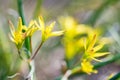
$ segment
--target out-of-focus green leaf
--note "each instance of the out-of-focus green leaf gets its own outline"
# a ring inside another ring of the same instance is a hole
[[[94,24],[95,24],[97,20],[105,9],[110,5],[112,5],[118,2],[120,0],[105,0],[101,6],[93,12],[93,14],[89,17],[85,23],[90,25],[94,26]]]
[[[42,3],[42,0],[37,0],[36,6],[33,17],[35,20],[40,14],[41,7]]]
[[[0,29],[0,36],[1,34],[0,41],[0,80],[6,80],[7,77],[10,71],[10,70],[11,56],[9,52],[11,50],[8,50],[8,45],[9,45],[7,40],[6,40],[5,36],[2,29],[1,31]]]

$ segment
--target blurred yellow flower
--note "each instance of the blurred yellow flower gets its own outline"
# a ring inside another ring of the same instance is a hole
[[[49,26],[45,26],[44,21],[41,15],[38,19],[39,20],[38,24],[35,20],[35,24],[39,29],[42,33],[42,40],[43,42],[49,38],[54,36],[58,36],[62,35],[64,31],[56,31],[52,32],[52,30],[55,24],[55,22],[52,22]],[[39,24],[40,24],[40,25],[39,26]]]
[[[65,51],[66,55],[65,53],[66,59],[68,59],[69,60],[73,58],[78,50],[80,48],[77,46],[77,42],[75,41],[69,41],[69,40],[64,44],[66,44],[65,47]]]
[[[84,59],[81,63],[81,70],[86,73],[90,75],[92,73],[97,73],[97,70],[94,70],[93,67],[94,67],[89,61],[85,60]]]
[[[61,17],[60,16],[59,21],[61,25],[63,30],[64,28],[65,32],[64,36],[70,39],[74,37],[76,34],[76,32],[77,22],[74,20],[75,19],[69,16],[67,17]]]
[[[63,42],[65,49],[66,53],[65,56],[66,54],[66,59],[70,60],[71,59],[75,57],[75,55],[79,52],[77,52],[80,48],[80,50],[83,49],[84,45],[83,42],[83,38],[90,37],[92,36],[90,35],[96,32],[96,29],[94,29],[86,25],[82,24],[78,24],[76,20],[73,18],[69,16],[66,17],[60,17],[59,20],[60,24],[65,31],[64,35]],[[98,33],[100,32],[98,31],[97,31]]]

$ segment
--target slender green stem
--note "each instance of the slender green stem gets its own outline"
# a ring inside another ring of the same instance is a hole
[[[41,42],[41,43],[35,52],[31,57],[30,60],[33,60],[37,54],[39,50],[44,42]]]
[[[23,56],[22,58],[20,50],[18,50],[18,54],[20,59],[23,60]]]
[[[22,19],[23,26],[24,25],[26,25],[26,23],[23,11],[24,11],[23,8],[23,0],[17,0],[18,7],[18,11],[20,16]],[[30,42],[30,37],[29,37],[25,39],[25,46],[28,51],[31,51]]]
[[[34,19],[38,17],[40,13],[40,9],[41,11],[40,7],[41,9],[42,0],[37,0],[37,1],[34,13],[33,17]]]
[[[32,40],[30,36],[30,51],[32,54]]]
[[[30,43],[30,38],[32,37],[27,37],[25,40],[25,46],[27,50],[31,52],[32,51]],[[30,58],[30,54],[26,55],[29,57],[27,58]],[[29,52],[28,51],[28,53],[29,53]]]
[[[77,73],[81,71],[81,67],[77,67],[73,69],[72,70],[72,74],[73,74]]]
[[[116,61],[120,59],[120,53],[117,54],[110,59],[104,62],[99,63],[94,66],[95,69],[99,68],[106,65]]]
[[[68,78],[72,73],[72,71],[71,70],[67,70],[65,74],[64,75],[61,80],[68,80]]]
[[[26,23],[23,11],[23,0],[17,0],[18,7],[18,11],[20,16],[22,19],[23,26],[24,25],[26,25]]]

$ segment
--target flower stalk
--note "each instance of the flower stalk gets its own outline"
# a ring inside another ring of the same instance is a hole
[[[38,52],[44,42],[41,42],[41,43],[37,49],[36,49],[35,53],[31,56],[30,61],[34,60],[34,59]]]
[[[73,71],[70,70],[66,71],[66,72],[64,76],[63,76],[61,80],[68,80],[68,77],[73,73],[71,72]]]
[[[63,76],[61,80],[68,80],[69,77],[74,74],[81,71],[81,67],[76,67],[76,68],[69,70],[67,70],[65,74]]]

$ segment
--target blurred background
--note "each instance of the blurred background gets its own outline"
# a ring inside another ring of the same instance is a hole
[[[99,27],[103,30],[104,36],[110,36],[114,40],[114,44],[110,45],[109,50],[114,54],[112,55],[116,55],[116,53],[120,53],[120,4],[120,0],[23,0],[23,6],[25,17],[27,24],[28,24],[30,20],[34,18],[35,20],[36,16],[32,14],[34,14],[36,6],[39,2],[40,6],[39,10],[39,15],[41,15],[44,17],[45,21],[48,25],[51,21],[55,21],[57,22],[56,27],[59,27],[58,22],[58,17],[61,16],[66,16],[66,15],[74,17],[78,23],[80,23],[90,25],[93,27]],[[17,0],[0,0],[0,80],[9,80],[6,76],[11,75],[17,72],[20,72],[24,75],[19,75],[14,78],[16,79],[9,79],[12,80],[24,80],[24,76],[28,73],[27,70],[27,64],[22,62],[21,61],[18,57],[18,56],[15,45],[10,41],[8,34],[10,34],[8,20],[12,21],[14,25],[17,25],[18,18],[19,16],[17,4]],[[64,54],[65,52],[63,47],[61,44],[61,37],[56,37],[58,38],[52,38],[47,41],[42,47],[35,59],[36,71],[36,79],[39,80],[53,80],[61,74],[61,68],[64,63]],[[80,77],[78,76],[73,77],[69,80],[107,80],[107,78],[111,73],[115,74],[120,71],[120,67],[119,60],[115,61],[115,62],[98,69],[100,73],[89,75],[91,76],[84,75]],[[40,32],[36,32],[32,38],[33,46],[33,51],[39,45],[37,45],[40,41]]]

